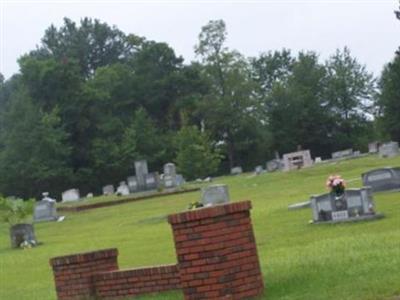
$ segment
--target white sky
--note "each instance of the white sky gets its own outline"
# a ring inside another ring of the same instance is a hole
[[[322,59],[329,57],[336,49],[348,46],[356,58],[378,76],[384,64],[392,59],[399,45],[400,21],[396,20],[393,11],[398,8],[399,3],[395,0],[327,0],[313,1],[309,0],[287,1],[250,0],[234,1],[181,0],[177,1],[73,1],[36,1],[0,0],[0,71],[7,78],[18,71],[17,59],[23,54],[35,48],[40,42],[46,28],[53,24],[60,27],[64,16],[76,21],[86,16],[99,19],[111,25],[115,25],[125,33],[134,33],[149,39],[167,43],[188,62],[195,58],[193,49],[202,26],[212,19],[222,19],[227,23],[228,37],[227,45],[247,56],[254,56],[264,51],[280,49],[284,47],[290,49],[295,53],[300,50],[314,50],[321,55]]]

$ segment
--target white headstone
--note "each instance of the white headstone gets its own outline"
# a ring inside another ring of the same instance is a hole
[[[62,194],[62,202],[69,202],[78,201],[80,198],[79,190],[77,189],[71,189],[64,191]]]
[[[123,182],[120,182],[120,184],[117,189],[117,194],[122,195],[129,195],[130,191],[129,193],[129,188],[127,184],[126,185],[125,181],[121,181]]]
[[[104,195],[110,195],[114,194],[114,186],[112,185],[107,185],[102,188],[103,194]]]
[[[243,172],[242,167],[238,166],[234,167],[231,169],[231,174],[233,175],[237,175],[242,173]]]
[[[219,204],[229,203],[230,199],[229,195],[228,186],[223,184],[216,184],[218,185],[213,185],[202,188],[201,203],[205,206],[210,206],[214,205]]]

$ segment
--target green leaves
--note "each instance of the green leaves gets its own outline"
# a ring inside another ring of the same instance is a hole
[[[8,198],[0,197],[0,221],[7,223],[10,226],[26,221],[33,215],[34,203],[36,202],[32,199],[28,200],[17,199],[13,198]]]

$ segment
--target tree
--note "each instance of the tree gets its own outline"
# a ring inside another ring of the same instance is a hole
[[[299,145],[307,149],[310,149],[313,155],[326,155],[330,153],[328,136],[330,120],[326,107],[326,103],[323,98],[325,71],[324,65],[319,64],[317,55],[311,51],[307,53],[300,53],[293,65],[292,73],[288,78],[286,82],[278,82],[273,85],[272,91],[267,99],[268,115],[268,119],[269,125],[274,142],[274,148],[282,153],[294,151]]]
[[[386,133],[384,136],[388,134],[391,139],[396,141],[400,140],[400,126],[399,122],[400,118],[400,55],[396,55],[394,59],[388,64],[384,67],[379,84],[381,92],[378,98],[378,104],[380,108],[379,122],[382,124],[382,130]]]
[[[10,109],[5,115],[5,126],[1,132],[2,147],[0,153],[0,185],[1,189],[4,193],[23,197],[27,196],[38,195],[45,190],[50,190],[54,192],[60,192],[67,187],[66,185],[71,179],[71,170],[68,166],[70,150],[66,142],[67,136],[61,125],[57,109],[47,113],[42,112],[32,101],[25,91],[21,90],[18,93],[13,95],[13,100]]]
[[[37,57],[51,57],[66,64],[70,59],[77,60],[79,65],[82,76],[86,78],[92,76],[97,68],[123,61],[132,55],[140,44],[142,39],[133,35],[127,37],[124,33],[115,27],[111,27],[103,23],[96,19],[85,18],[80,21],[80,26],[68,18],[64,18],[64,25],[58,29],[53,24],[47,29],[42,40],[42,47],[32,53]]]
[[[221,20],[216,21],[210,21],[207,25],[202,27],[202,30],[199,36],[199,42],[195,49],[196,53],[201,56],[204,66],[203,75],[209,84],[209,91],[200,103],[198,112],[206,129],[211,133],[213,139],[224,144],[223,148],[227,155],[229,163],[229,169],[238,163],[246,163],[248,158],[249,151],[253,150],[257,142],[257,139],[262,140],[257,129],[263,127],[259,113],[258,103],[254,95],[255,84],[250,75],[250,68],[248,62],[237,51],[229,51],[224,45],[226,38],[226,30],[225,23]],[[256,159],[265,159],[263,153]]]
[[[217,171],[221,158],[220,154],[213,148],[209,137],[205,132],[201,132],[198,128],[194,126],[184,127],[178,132],[176,139],[177,151],[176,162],[179,170],[185,178],[189,179],[202,178],[212,175]]]
[[[365,66],[358,63],[356,59],[352,57],[348,48],[344,48],[342,51],[338,50],[326,63],[327,76],[326,81],[326,91],[325,96],[328,102],[328,106],[335,125],[332,134],[335,138],[334,151],[348,147],[361,147],[368,142],[368,133],[371,132],[371,122],[373,111],[373,99],[375,95],[375,81],[372,75],[366,71]]]

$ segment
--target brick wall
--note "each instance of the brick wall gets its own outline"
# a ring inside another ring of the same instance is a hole
[[[59,300],[86,299],[90,298],[94,293],[92,281],[92,276],[98,273],[116,270],[118,269],[117,257],[118,253],[118,249],[108,249],[97,251],[52,258],[49,263],[52,267],[54,276],[57,296]]]
[[[247,299],[262,294],[263,290],[263,283],[250,216],[251,201],[245,201],[229,204],[216,206],[172,215],[168,218],[173,230],[182,288],[186,299]]]
[[[109,272],[96,275],[93,278],[94,287],[97,295],[97,299],[112,299],[157,292],[180,289],[180,284],[178,268],[176,265],[167,265],[165,266],[161,266],[146,268]]]

